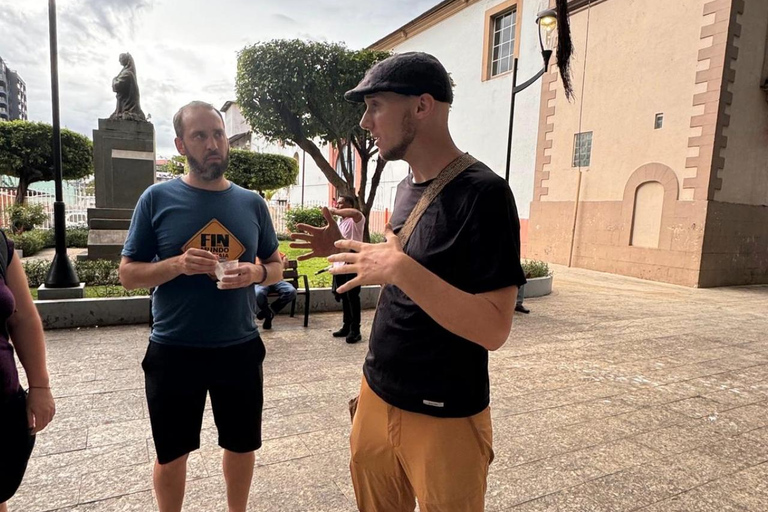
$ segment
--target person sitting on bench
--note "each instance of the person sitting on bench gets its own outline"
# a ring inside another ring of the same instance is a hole
[[[255,285],[256,300],[258,311],[256,317],[260,320],[264,320],[263,329],[267,330],[271,329],[274,316],[287,305],[294,301],[296,297],[296,289],[292,284],[285,281],[280,281],[276,283],[268,286]],[[268,299],[269,294],[278,294],[278,298],[270,305]],[[281,252],[280,255],[284,269],[287,264],[287,256]]]

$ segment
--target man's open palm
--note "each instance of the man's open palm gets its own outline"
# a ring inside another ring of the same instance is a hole
[[[328,224],[323,227],[316,227],[305,224],[298,224],[296,228],[304,233],[291,233],[291,240],[299,240],[303,242],[294,242],[290,244],[290,248],[301,249],[310,249],[309,253],[298,256],[297,260],[305,260],[316,257],[327,257],[340,251],[334,244],[338,240],[344,239],[332,215],[327,207],[323,207],[322,213]]]

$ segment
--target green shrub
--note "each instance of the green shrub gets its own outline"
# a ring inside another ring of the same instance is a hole
[[[23,267],[27,277],[30,287],[38,287],[43,284],[49,270],[51,262],[47,260],[30,260],[23,262]]]
[[[48,217],[42,204],[14,204],[7,207],[7,211],[9,216],[11,228],[14,234],[20,234],[32,230],[43,223]]]
[[[45,243],[44,248],[55,247],[55,234],[53,229],[49,229],[45,230],[40,230],[45,233]]]
[[[80,280],[89,286],[121,286],[119,280],[118,274],[119,262],[110,260],[87,260],[83,261],[74,261],[73,264]],[[49,269],[51,262],[47,260],[29,260],[23,263],[24,269],[28,279],[30,287],[36,287],[41,285],[44,281]]]
[[[290,234],[291,233],[276,233],[276,234],[278,241],[291,241]]]
[[[7,234],[8,238],[14,241],[15,249],[20,249],[24,252],[24,257],[34,255],[46,246],[47,236],[46,230],[32,230],[30,231],[26,231],[20,234]]]
[[[66,246],[76,248],[87,248],[88,244],[89,227],[73,227],[67,229],[66,234]]]
[[[532,278],[545,277],[551,275],[551,272],[546,262],[538,260],[527,260],[522,262],[522,267],[525,273],[526,278]]]
[[[386,242],[386,238],[384,234],[380,233],[370,233],[370,243],[382,243]]]
[[[304,208],[300,207],[296,207],[286,211],[286,221],[287,229],[291,232],[296,232],[296,225],[300,223],[318,227],[324,226],[326,223],[322,213],[322,209],[318,207]]]
[[[119,262],[110,260],[85,260],[76,262],[75,267],[80,281],[85,283],[90,286],[107,285],[120,285],[118,273]]]
[[[87,248],[87,242],[89,230],[87,227],[71,227],[66,229],[66,247],[81,248]],[[55,231],[52,229],[48,229],[44,230],[39,230],[45,233],[45,248],[51,247],[55,247]]]

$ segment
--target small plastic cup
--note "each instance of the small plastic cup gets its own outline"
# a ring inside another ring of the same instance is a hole
[[[239,260],[220,260],[216,266],[215,273],[218,279],[221,280],[223,279],[226,270],[237,269],[239,265]]]

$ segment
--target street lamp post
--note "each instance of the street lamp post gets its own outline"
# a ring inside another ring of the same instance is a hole
[[[62,182],[62,160],[59,110],[58,69],[56,7],[55,0],[49,0],[49,24],[50,44],[53,133],[52,145],[55,183],[54,222],[55,245],[56,252],[45,281],[45,287],[50,288],[65,288],[76,287],[80,284],[78,277],[67,255],[66,247],[65,214],[65,206],[63,201]]]
[[[536,74],[525,82],[519,85],[517,84],[518,64],[518,57],[513,58],[513,68],[508,139],[508,145],[507,149],[505,179],[509,183],[511,161],[512,141],[516,95],[537,81],[548,69],[550,60],[557,41],[557,13],[553,8],[539,12],[536,19],[539,30],[539,39],[542,57],[544,62],[543,68]]]

